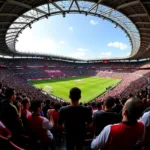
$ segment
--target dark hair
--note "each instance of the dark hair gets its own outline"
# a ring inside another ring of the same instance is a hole
[[[32,100],[31,103],[31,110],[34,112],[36,112],[43,102],[40,100]]]
[[[25,108],[25,106],[30,100],[28,98],[24,98],[22,101],[22,104]]]
[[[22,99],[23,100],[21,96],[17,96],[16,99],[16,100],[22,103]]]
[[[81,90],[79,88],[75,87],[71,89],[70,92],[70,99],[73,101],[79,101],[79,100],[81,97]]]
[[[122,98],[121,101],[122,105],[124,105],[126,103],[127,99],[128,98]]]
[[[91,103],[92,108],[96,108],[96,103],[94,102]]]
[[[101,109],[102,105],[99,101],[97,104],[97,108],[100,109]]]
[[[112,108],[114,105],[114,98],[109,96],[110,97],[107,97],[104,101],[104,105],[108,108]]]
[[[145,98],[142,99],[143,104],[146,104],[147,103],[147,99]]]
[[[51,104],[50,103],[50,100],[46,100],[45,103],[47,105]]]
[[[15,90],[12,88],[7,88],[5,94],[6,98],[9,100],[11,97],[12,96],[15,94]]]
[[[144,105],[142,101],[137,98],[130,98],[125,104],[124,108],[127,112],[127,117],[129,121],[137,121],[142,114],[142,113],[144,109]]]
[[[62,106],[67,106],[67,104],[68,103],[64,102],[63,101]]]
[[[120,104],[119,98],[115,98],[115,104]]]
[[[59,110],[61,108],[61,104],[59,103],[55,103],[54,105],[54,109],[57,110]]]
[[[129,98],[133,97],[133,94],[130,93],[129,96]]]

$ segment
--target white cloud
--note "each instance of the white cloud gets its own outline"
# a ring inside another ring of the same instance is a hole
[[[71,25],[68,29],[71,31],[75,30],[74,29]]]
[[[98,25],[98,21],[92,20],[90,20],[90,24],[93,25]]]
[[[21,52],[26,52],[30,53],[28,52],[39,53],[52,54],[56,54],[58,53],[57,48],[58,50],[59,46],[56,41],[53,40],[48,38],[37,39],[34,35],[32,31],[33,30],[27,29],[26,29],[23,34],[20,35],[19,40],[19,41],[16,46],[16,49]]]
[[[124,50],[128,48],[128,46],[127,45],[120,42],[111,42],[106,45],[110,47],[119,48],[120,50]]]
[[[100,54],[100,58],[106,58],[107,56],[107,58],[112,56],[112,52],[101,52]]]
[[[61,40],[63,41],[58,42],[61,44],[65,44],[65,41]]]

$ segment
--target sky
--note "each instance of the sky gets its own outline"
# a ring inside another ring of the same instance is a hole
[[[79,14],[74,14],[70,15],[67,15],[64,17],[61,15],[49,17],[48,19],[44,19],[37,22],[33,24],[31,29],[29,28],[25,29],[19,37],[16,47],[17,51],[22,52],[29,52],[46,54],[50,54],[64,56],[81,59],[98,59],[105,58],[120,57],[124,57],[128,56],[131,52],[131,46],[128,38],[126,35],[119,27],[115,28],[115,25],[106,20],[97,17],[91,16],[87,16]]]

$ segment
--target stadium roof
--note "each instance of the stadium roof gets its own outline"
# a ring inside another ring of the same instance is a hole
[[[115,24],[116,27],[120,27],[128,36],[132,46],[132,51],[129,59],[135,59],[150,58],[150,0],[21,0],[23,1],[17,0],[0,0],[0,55],[19,56],[43,56],[40,54],[23,54],[16,51],[15,46],[17,39],[24,29],[28,27],[32,28],[32,23],[41,20],[39,19],[47,18],[51,16],[60,14],[64,16],[68,13],[81,13],[87,15],[91,15],[103,18],[108,20]]]

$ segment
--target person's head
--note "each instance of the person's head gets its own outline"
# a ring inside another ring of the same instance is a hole
[[[12,88],[7,88],[5,94],[6,97],[8,101],[13,102],[14,102],[16,98],[16,94],[14,89]]]
[[[72,102],[78,102],[81,97],[81,90],[79,88],[75,87],[71,89],[70,90],[70,95],[69,96]]]
[[[61,104],[57,102],[57,103],[54,104],[54,109],[58,111],[61,107]]]
[[[50,100],[46,100],[45,103],[46,106],[49,106],[50,104]]]
[[[30,105],[30,101],[29,98],[24,98],[22,101],[23,108],[29,110]]]
[[[52,108],[54,106],[54,102],[51,102],[50,105]]]
[[[97,109],[100,110],[102,109],[102,106],[100,102],[98,102],[97,105]]]
[[[67,106],[67,104],[68,103],[64,102],[63,101],[62,106]]]
[[[121,101],[122,106],[124,106],[125,102],[126,104],[127,98],[122,98]]]
[[[146,92],[143,90],[141,90],[140,93],[139,93],[141,98],[143,98],[144,97]]]
[[[132,98],[133,96],[134,95],[130,93],[128,97],[128,98]]]
[[[123,108],[122,112],[123,120],[126,121],[133,121],[133,122],[138,120],[140,116],[141,116],[144,109],[144,105],[142,101],[140,99],[136,98],[132,98],[128,99]]]
[[[120,103],[119,98],[115,98],[115,103],[116,105],[120,105]]]
[[[110,97],[107,97],[104,101],[104,105],[105,109],[112,109],[112,108],[114,105],[114,98],[109,96]]]
[[[16,99],[16,101],[20,102],[21,103],[22,103],[22,99],[23,100],[21,96],[17,96]]]
[[[92,102],[91,105],[93,109],[96,109],[96,103],[94,102]]]
[[[31,110],[35,113],[39,114],[39,116],[42,111],[43,107],[43,102],[40,100],[32,100],[31,103]]]

